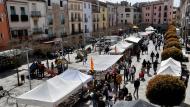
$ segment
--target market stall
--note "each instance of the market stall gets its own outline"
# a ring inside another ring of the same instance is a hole
[[[38,86],[30,91],[25,93],[22,95],[18,97],[17,96],[16,102],[20,104],[35,105],[35,106],[46,107],[57,107],[58,105],[66,100],[68,100],[69,96],[70,96],[75,93],[82,88],[82,82],[80,81],[71,81],[65,80],[61,78],[58,76],[57,76],[53,78],[48,80],[42,84]]]
[[[112,54],[121,54],[125,53],[128,49],[132,47],[133,43],[129,43],[125,41],[120,41],[120,42],[110,47],[110,49],[111,49],[109,53]],[[128,52],[129,54],[129,51]]]
[[[168,59],[161,62],[161,67],[166,65],[171,64],[176,66],[180,68],[181,68],[181,63],[180,62],[175,60],[176,59],[170,58],[168,58]]]
[[[92,76],[82,73],[78,70],[71,69],[67,69],[64,73],[60,74],[59,77],[65,80],[70,81],[80,81],[84,84],[90,82],[92,80]]]
[[[159,75],[168,75],[177,76],[181,76],[181,71],[182,73],[181,67],[179,67],[173,64],[166,64],[168,65],[161,66],[157,73]]]

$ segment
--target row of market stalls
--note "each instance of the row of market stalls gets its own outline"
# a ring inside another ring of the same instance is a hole
[[[115,67],[115,66],[123,57],[127,53],[132,49],[142,40],[143,36],[144,35],[140,35],[133,36],[135,35],[128,37],[123,40],[118,42],[110,47],[111,49],[110,54],[96,55],[98,54],[88,54],[87,60],[85,62],[74,62],[76,61],[74,58],[75,56],[70,55],[71,60],[74,60],[73,63],[69,64],[69,68],[72,68],[65,71],[65,72],[46,81],[42,84],[38,86],[30,91],[25,93],[17,98],[17,103],[22,104],[32,105],[46,107],[56,107],[60,105],[61,104],[67,104],[74,101],[73,97],[80,98],[75,96],[80,92],[82,88],[83,90],[83,86],[93,79],[96,78],[86,74],[93,68],[94,72],[98,74],[98,73],[102,75],[103,72],[111,69]],[[83,71],[84,73],[80,72]],[[78,70],[73,70],[76,69]],[[70,103],[69,106],[71,105]],[[63,105],[66,106],[68,105]]]
[[[75,96],[77,96],[77,92],[79,92],[85,84],[92,80],[92,76],[84,74],[77,70],[69,69],[63,73],[57,76],[46,81],[42,84],[38,86],[30,91],[18,97],[17,98],[17,103],[43,107],[58,107],[58,105],[63,104],[68,104],[72,106],[73,105],[69,103],[76,99],[72,99],[74,98],[70,99],[70,96]]]

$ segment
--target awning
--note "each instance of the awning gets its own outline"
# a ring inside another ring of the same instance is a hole
[[[21,54],[23,52],[19,49],[10,49],[12,50],[8,50],[0,52],[0,56],[7,57],[11,57],[16,56]]]
[[[78,70],[70,69],[66,69],[68,70],[64,71],[64,73],[60,74],[59,77],[65,79],[63,80],[72,81],[80,81],[85,84],[86,83],[90,82],[92,80],[92,76],[90,75],[89,75],[82,73]]]
[[[94,64],[94,70],[97,71],[104,71],[106,70],[115,64],[123,55],[88,55],[88,57],[85,65],[84,66],[82,62],[78,63],[69,64],[69,67],[74,69],[83,70],[89,71],[90,69],[90,60],[92,57]]]
[[[155,31],[157,29],[155,29],[151,26],[148,27],[144,30],[147,31]]]
[[[110,47],[111,51],[108,53],[114,53],[119,54],[123,53],[126,49],[130,48],[133,44],[134,43],[129,43],[125,41],[120,41],[120,42]]]
[[[56,107],[61,103],[67,99],[67,98],[78,90],[82,88],[82,82],[78,81],[68,81],[61,78],[57,76],[53,78],[48,80],[44,83],[40,85],[28,92],[16,98],[17,103],[31,105],[43,107]]]
[[[170,64],[180,67],[181,67],[181,63],[180,62],[175,60],[176,59],[170,58],[168,58],[168,59],[161,62],[161,66],[164,66]]]
[[[124,40],[127,41],[135,43],[138,43],[142,38],[137,37],[133,36],[129,36],[131,37],[128,37]]]
[[[161,66],[157,73],[159,75],[168,75],[177,76],[181,76],[181,67],[176,66],[171,64],[163,66]]]

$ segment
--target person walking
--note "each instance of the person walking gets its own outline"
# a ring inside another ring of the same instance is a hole
[[[156,58],[157,59],[159,59],[159,53],[157,51]]]
[[[153,64],[154,60],[155,55],[153,51],[152,50],[150,57],[151,55],[152,62]]]
[[[129,57],[128,64],[129,68],[130,67],[132,62],[131,57]]]
[[[156,59],[154,63],[153,63],[154,75],[156,75],[157,67],[158,64],[158,60]]]
[[[134,81],[136,70],[136,68],[133,64],[131,71],[132,82],[133,81]]]
[[[146,68],[147,63],[145,59],[144,58],[142,65],[143,68]]]
[[[151,69],[151,64],[149,60],[147,62],[147,73],[149,76],[150,67]]]
[[[125,75],[124,75],[126,79],[127,82],[129,80],[128,75],[129,77],[129,67],[125,67],[124,72]]]
[[[134,82],[134,87],[135,89],[133,95],[135,98],[136,99],[138,99],[139,95],[138,97],[138,92],[140,84],[140,81],[138,77]],[[135,95],[136,93],[136,97]]]

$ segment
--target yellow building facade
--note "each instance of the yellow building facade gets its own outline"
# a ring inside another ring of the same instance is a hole
[[[107,4],[103,2],[99,2],[100,7],[99,20],[100,29],[104,31],[107,30],[108,26],[108,11]]]

